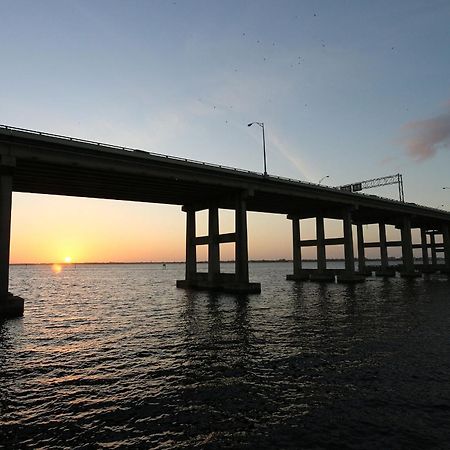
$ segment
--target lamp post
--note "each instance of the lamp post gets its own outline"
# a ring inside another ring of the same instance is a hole
[[[267,176],[266,154],[265,141],[265,134],[264,123],[262,122],[250,122],[252,123],[248,123],[248,127],[250,127],[254,124],[255,124],[259,125],[262,129],[263,151],[264,159],[264,176]]]
[[[318,181],[318,185],[320,185],[323,180],[330,177],[331,176],[327,175],[323,177]]]

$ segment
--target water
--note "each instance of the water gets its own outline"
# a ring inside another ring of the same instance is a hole
[[[399,449],[448,448],[450,437],[450,280],[437,276],[427,280],[371,279],[357,286],[285,282],[285,275],[292,271],[290,263],[262,263],[251,265],[252,280],[262,282],[262,294],[244,297],[178,290],[174,280],[183,277],[184,265],[108,265],[74,266],[54,275],[48,266],[16,266],[11,268],[11,291],[26,298],[25,317],[0,324],[0,446],[6,449],[125,448],[179,449],[204,448],[298,448]]]

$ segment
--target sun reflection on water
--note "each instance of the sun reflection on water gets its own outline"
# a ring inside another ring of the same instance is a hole
[[[52,269],[53,273],[57,274],[61,272],[63,268],[61,264],[56,264],[56,263],[52,265]]]

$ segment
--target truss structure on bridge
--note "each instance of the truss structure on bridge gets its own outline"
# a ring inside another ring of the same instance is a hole
[[[389,185],[398,184],[399,194],[399,198],[401,202],[404,202],[404,195],[402,175],[400,174],[394,174],[396,175],[391,175],[358,182],[341,186],[338,188],[341,190],[352,192],[360,191],[364,189],[368,189],[383,186]]]

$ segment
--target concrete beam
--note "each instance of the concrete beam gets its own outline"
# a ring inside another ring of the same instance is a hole
[[[385,247],[401,247],[402,245],[402,241],[386,241],[384,244]],[[381,247],[382,244],[381,241],[379,242],[365,242],[364,245],[365,248],[377,248]]]
[[[344,245],[345,243],[344,238],[324,238],[323,242],[325,246],[332,245]],[[301,240],[300,242],[300,246],[303,247],[317,246],[318,241],[317,239],[314,239],[310,240]]]
[[[219,243],[229,243],[236,242],[236,233],[223,233],[225,234],[220,234],[215,238],[217,239]],[[195,244],[198,245],[206,245],[210,243],[211,237],[209,236],[200,236],[195,238]]]
[[[209,236],[200,236],[195,238],[195,245],[205,245],[209,244],[210,239]]]

